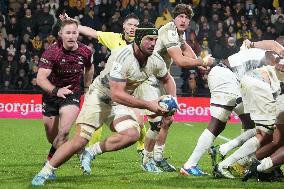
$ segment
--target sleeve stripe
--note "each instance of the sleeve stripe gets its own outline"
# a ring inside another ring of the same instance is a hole
[[[120,82],[126,82],[126,79],[121,79],[110,76],[109,79],[113,81]]]

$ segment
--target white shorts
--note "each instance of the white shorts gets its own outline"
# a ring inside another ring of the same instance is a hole
[[[255,121],[256,124],[269,125],[273,125],[275,124],[276,116],[276,101],[273,96],[271,87],[268,83],[259,78],[254,77],[250,75],[246,75],[242,77],[241,82],[241,89],[243,100],[244,108],[244,112],[246,113],[250,113],[251,119]]]
[[[112,121],[125,116],[130,116],[132,120],[136,121],[138,124],[138,121],[135,112],[133,108],[122,105],[116,103],[108,104],[102,101],[100,98],[103,95],[98,90],[94,88],[94,90],[90,93],[86,93],[86,94],[82,108],[76,121],[77,124],[85,124],[93,127],[97,129],[97,128],[101,127],[103,123],[107,124],[109,127],[112,122]],[[123,130],[120,127],[120,131]]]
[[[284,124],[284,94],[280,95],[279,95],[276,100],[276,124]]]
[[[240,88],[240,86],[235,74],[230,70],[226,68],[219,66],[214,66],[209,73],[208,78],[208,85],[210,90],[211,96],[210,103],[215,104],[228,106],[232,106],[232,107],[236,106],[236,99],[240,97],[241,97]]]

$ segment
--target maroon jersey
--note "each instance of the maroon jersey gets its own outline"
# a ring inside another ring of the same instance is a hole
[[[68,88],[74,92],[80,92],[80,81],[83,76],[84,72],[84,67],[90,67],[92,64],[92,53],[90,49],[85,45],[81,43],[78,43],[78,48],[74,51],[70,51],[63,48],[62,42],[57,42],[52,45],[43,53],[39,62],[39,68],[52,69],[51,73],[48,78],[51,83],[57,87],[61,88],[70,85],[72,87]]]

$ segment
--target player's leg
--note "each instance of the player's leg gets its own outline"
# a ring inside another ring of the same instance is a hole
[[[284,95],[282,94],[276,98],[276,111],[277,115],[276,120],[276,128],[273,134],[273,143],[270,143],[262,147],[256,152],[256,156],[258,160],[260,160],[264,158],[269,156],[277,149],[284,144],[283,138],[284,134],[284,105],[283,103],[284,99]]]
[[[76,105],[66,105],[62,107],[61,107],[59,111],[60,126],[59,129],[58,134],[54,140],[53,145],[56,149],[57,148],[61,145],[68,140],[68,136],[73,123],[74,123],[79,113],[80,108]]]
[[[173,120],[172,116],[166,116],[168,117],[163,117],[160,126],[160,130],[155,143],[154,150],[153,158],[156,164],[162,171],[169,172],[175,172],[176,170],[176,168],[168,162],[166,158],[164,158],[163,154],[165,149],[165,145],[169,129],[173,121]]]
[[[207,152],[217,136],[225,129],[226,123],[230,114],[231,114],[231,111],[225,109],[220,107],[211,106],[210,108],[211,112],[211,119],[207,128],[203,132],[200,136],[197,142],[196,146],[194,150],[190,156],[187,161],[183,166],[180,171],[181,174],[185,175],[204,176],[208,175],[208,174],[200,170],[198,166],[197,166],[199,161],[203,155],[203,154]],[[232,106],[231,109],[233,108]],[[215,116],[214,114],[215,111]],[[219,115],[216,114],[218,113]]]
[[[44,185],[47,180],[49,180],[52,175],[53,175],[57,168],[65,162],[69,160],[72,156],[81,150],[88,142],[92,134],[95,130],[95,128],[91,127],[90,126],[81,124],[82,125],[78,125],[76,133],[74,137],[70,140],[62,144],[56,151],[52,158],[48,161],[46,163],[39,173],[34,177],[32,181],[32,185]]]
[[[161,128],[160,125],[161,125],[162,117],[159,116],[154,118],[148,117],[149,124],[149,128],[147,132],[145,137],[144,154],[141,167],[143,168],[143,170],[150,172],[161,172],[161,171],[156,165],[154,162],[153,157],[154,145],[155,147],[156,139],[157,137]]]
[[[97,130],[96,130],[88,144],[88,146],[90,146],[101,140],[102,133],[103,129],[103,127],[101,127]]]
[[[129,116],[121,117],[120,118],[113,121],[112,125],[113,131],[114,131],[118,132],[108,137],[104,140],[96,143],[86,149],[83,153],[83,155],[81,161],[81,165],[84,173],[90,174],[91,170],[91,162],[96,156],[105,152],[107,152],[116,151],[127,147],[135,143],[136,143],[140,136],[140,130],[139,123],[135,120],[131,118],[130,119]]]
[[[268,143],[272,138],[273,126],[275,122],[276,117],[275,115],[276,111],[275,100],[272,94],[269,84],[260,79],[250,76],[244,76],[241,81],[241,88],[242,94],[245,110],[245,112],[250,112],[251,119],[256,123],[257,132],[256,136],[251,138],[243,144],[240,148],[227,158],[219,164],[218,169],[220,173],[224,176],[228,178],[224,173],[234,163],[240,159],[249,155],[254,154],[259,147],[264,144]]]
[[[91,170],[91,160],[98,154],[105,152],[118,150],[126,147],[135,143],[139,139],[140,135],[140,126],[143,122],[143,116],[139,109],[130,108],[122,105],[116,105],[112,107],[112,111],[107,114],[109,119],[104,122],[111,126],[110,127],[111,130],[116,132],[116,134],[112,135],[106,139],[101,142],[98,142],[86,148],[81,157],[81,167],[84,173],[90,174]]]
[[[203,176],[208,175],[199,169],[197,165],[199,161],[202,156],[210,147],[217,136],[223,131],[232,111],[235,106],[237,97],[240,96],[239,85],[235,75],[229,69],[219,66],[215,66],[210,72],[208,76],[208,83],[211,94],[210,104],[211,103],[210,109],[211,115],[211,119],[208,126],[199,137],[197,144],[194,150],[187,161],[182,168],[180,172],[185,175],[190,175]]]
[[[47,139],[51,145],[47,158],[47,160],[50,160],[54,153],[55,153],[56,149],[53,145],[53,142],[56,137],[58,133],[59,123],[59,110],[58,101],[56,97],[50,96],[46,94],[43,94],[42,98],[43,104],[42,109],[43,107],[42,115],[43,113],[43,121],[45,129]]]

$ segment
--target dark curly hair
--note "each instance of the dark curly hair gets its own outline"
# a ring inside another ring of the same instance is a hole
[[[187,15],[189,18],[190,20],[194,15],[194,14],[191,6],[186,4],[177,4],[174,9],[173,12],[174,17],[175,19],[178,15],[183,14]]]

